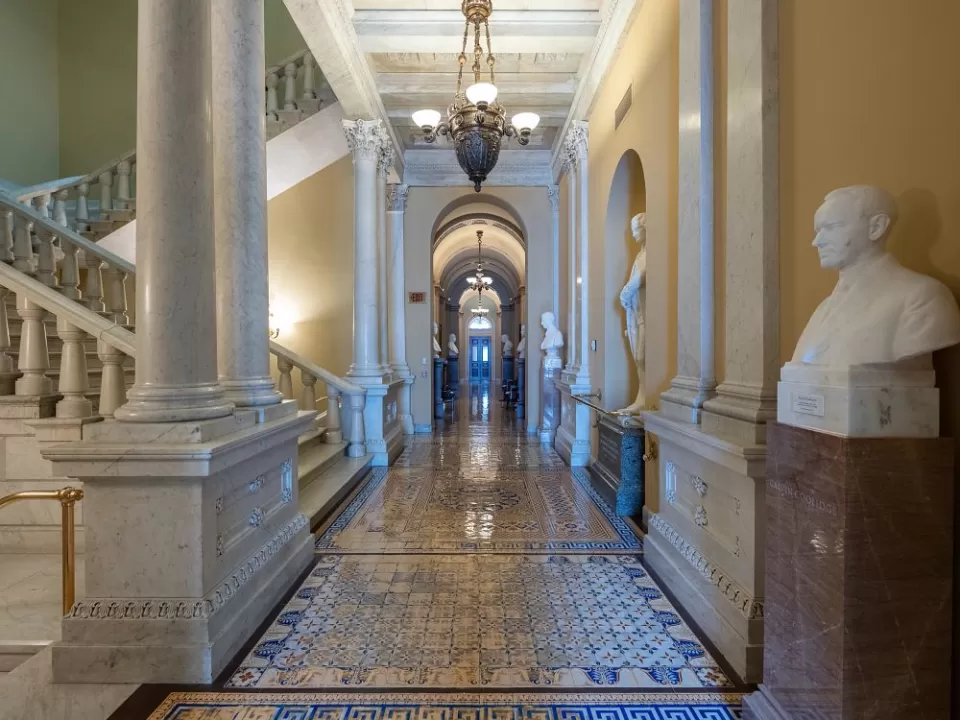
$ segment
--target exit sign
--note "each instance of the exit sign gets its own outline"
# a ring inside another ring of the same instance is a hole
[[[426,302],[426,292],[408,292],[408,302],[411,304],[421,304]]]

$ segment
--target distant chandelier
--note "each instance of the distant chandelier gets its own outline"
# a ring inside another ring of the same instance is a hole
[[[492,278],[484,274],[483,270],[482,253],[482,244],[483,230],[477,230],[478,250],[478,257],[475,275],[466,279],[471,288],[477,291],[481,298],[483,291],[492,289]]]
[[[489,312],[489,309],[484,307],[474,307],[471,311],[475,316],[482,317],[486,316]]]
[[[454,140],[456,154],[461,167],[473,183],[476,192],[480,192],[482,183],[497,164],[502,138],[518,136],[519,145],[528,145],[532,130],[537,127],[540,119],[536,113],[522,112],[514,115],[510,126],[505,123],[505,109],[496,102],[498,91],[495,85],[495,57],[492,53],[488,20],[492,12],[492,0],[462,0],[462,11],[466,19],[462,50],[458,58],[459,70],[454,101],[447,109],[447,120],[441,123],[441,113],[430,108],[413,112],[413,120],[422,130],[428,143],[434,143],[438,135],[451,135]],[[463,73],[467,58],[465,53],[471,23],[474,28],[475,41],[473,71],[475,83],[462,92]],[[484,27],[487,44],[487,63],[490,74],[490,82],[481,82],[481,62],[484,52],[481,46],[481,22]]]

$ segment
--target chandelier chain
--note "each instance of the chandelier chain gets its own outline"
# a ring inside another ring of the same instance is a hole
[[[488,58],[486,59],[490,69],[490,83],[496,85],[495,76],[495,67],[496,59],[492,52],[492,47],[490,35],[489,24],[485,18],[484,23],[486,34]]]
[[[474,73],[475,82],[480,83],[481,59],[483,55],[483,51],[480,38],[480,21],[476,20],[474,27],[474,35],[475,39],[474,56],[475,56],[474,63],[472,68]]]
[[[466,57],[465,53],[468,40],[469,28],[469,23],[466,23],[465,26],[461,52],[458,58],[459,68],[456,94],[459,95],[462,89],[462,84],[463,72],[466,61]]]

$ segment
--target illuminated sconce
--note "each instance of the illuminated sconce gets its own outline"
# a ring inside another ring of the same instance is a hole
[[[273,339],[278,338],[282,332],[289,332],[296,321],[296,315],[292,306],[284,300],[275,299],[270,302],[269,319],[269,336]]]

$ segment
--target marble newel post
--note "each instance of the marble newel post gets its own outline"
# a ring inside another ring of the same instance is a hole
[[[404,221],[408,189],[408,185],[392,184],[387,186],[388,244],[388,263],[389,349],[389,358],[391,367],[395,376],[405,382],[400,394],[400,420],[405,434],[413,434],[414,430],[413,418],[411,410],[411,386],[415,382],[406,359],[405,314]]]
[[[113,420],[83,424],[70,440],[41,449],[57,475],[83,481],[86,531],[85,594],[62,619],[61,641],[53,646],[53,676],[56,683],[211,683],[310,562],[313,547],[306,518],[298,510],[298,437],[311,426],[316,412],[297,412],[295,402],[276,402],[266,372],[266,309],[262,114],[263,0],[138,0],[137,150],[138,154],[137,292],[138,308],[136,383]],[[232,396],[245,407],[233,408],[217,379],[217,295],[247,322],[226,321],[221,331],[232,358],[221,365]],[[214,164],[219,179],[216,227],[222,247],[236,246],[218,254],[219,278],[214,267]],[[210,97],[215,109],[211,128]]]
[[[216,0],[213,4],[213,89],[214,226],[216,248],[218,351],[220,381],[228,398],[239,407],[271,405],[282,401],[269,372],[269,341],[268,326],[269,302],[267,252],[266,143],[262,93],[259,89],[265,64],[263,0]]]

